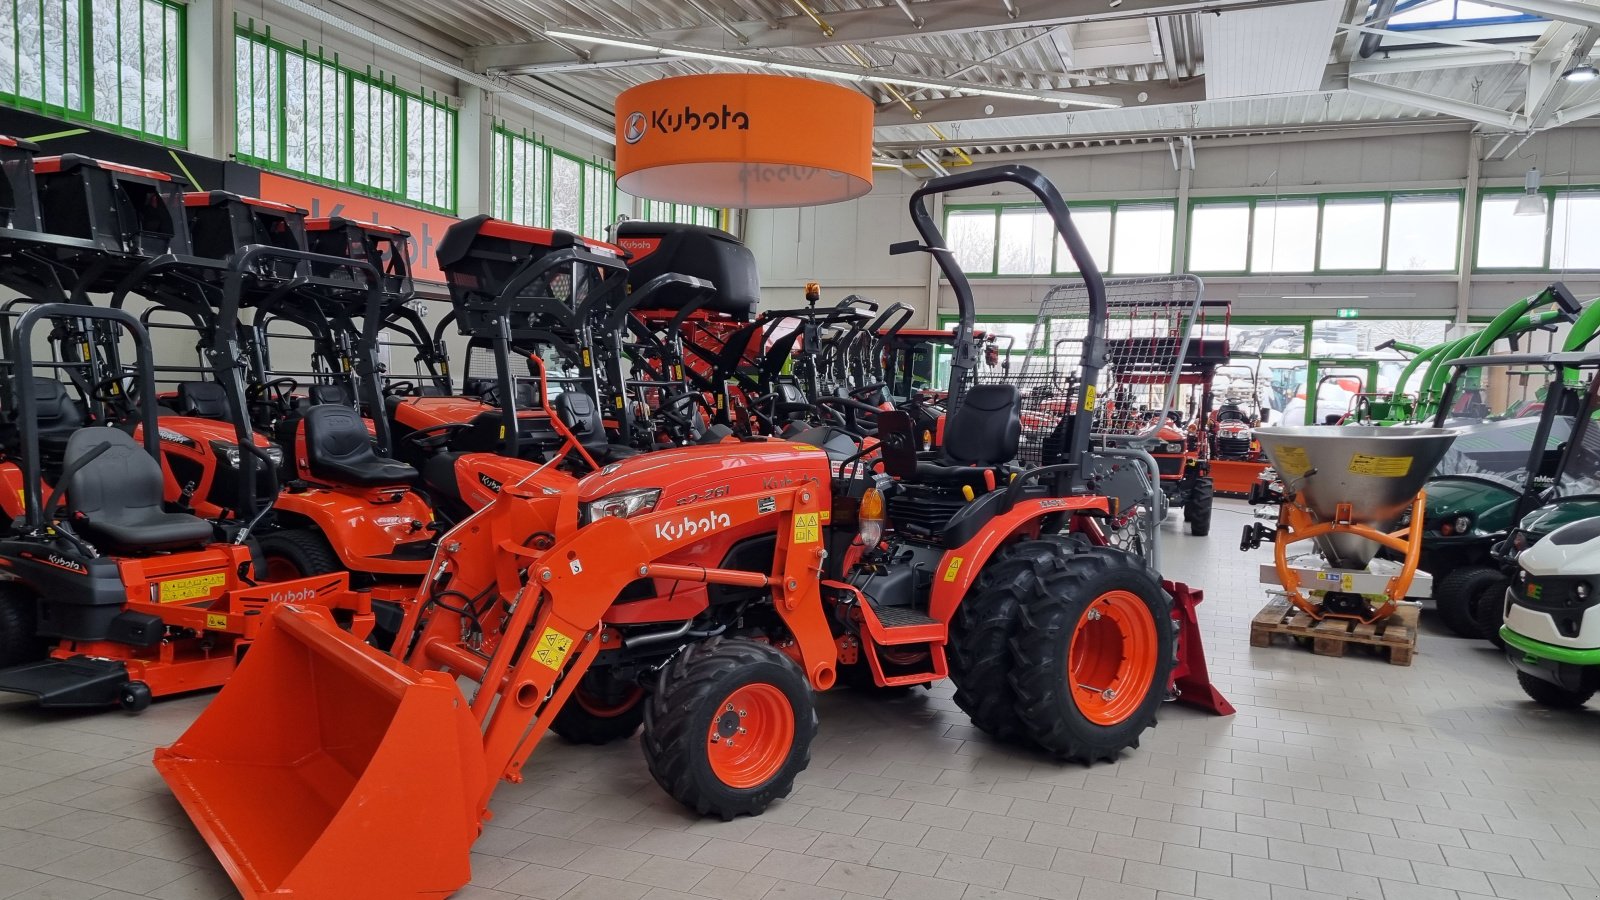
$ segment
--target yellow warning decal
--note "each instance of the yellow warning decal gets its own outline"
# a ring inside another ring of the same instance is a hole
[[[206,617],[206,628],[216,630],[225,630],[228,626],[228,616],[220,614],[208,614]]]
[[[1357,453],[1352,456],[1348,469],[1352,474],[1381,477],[1401,477],[1408,474],[1414,458],[1410,456],[1375,456]]]
[[[952,558],[944,574],[943,579],[946,582],[955,582],[960,568],[963,562],[963,558],[958,556]]]
[[[1086,410],[1095,410],[1097,399],[1097,389],[1096,385],[1090,384],[1086,386],[1084,404]]]
[[[534,650],[534,657],[541,664],[553,670],[559,670],[564,662],[573,643],[573,639],[548,626],[541,635]]]
[[[1347,592],[1352,591],[1354,587],[1353,576],[1350,574],[1343,574],[1340,579],[1341,585],[1341,590]]]
[[[581,352],[581,358],[582,366],[587,367],[591,366],[591,357],[589,349],[585,348]]]
[[[1279,448],[1274,456],[1283,474],[1293,477],[1301,476],[1310,471],[1311,467],[1308,454],[1303,447],[1291,446],[1285,446]]]
[[[614,399],[614,404],[617,409],[624,409],[624,402],[622,396],[615,396]]]
[[[218,572],[163,582],[159,586],[159,603],[174,603],[208,596],[212,590],[225,584],[227,577],[225,573]]]
[[[812,513],[797,513],[794,518],[793,543],[814,543],[820,540],[819,513]]]

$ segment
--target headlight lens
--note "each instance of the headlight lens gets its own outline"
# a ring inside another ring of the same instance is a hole
[[[1574,595],[1579,601],[1584,601],[1589,598],[1591,591],[1590,587],[1587,583],[1579,582],[1574,587]]]
[[[240,467],[241,457],[241,452],[237,444],[229,442],[213,440],[209,443],[214,455],[229,466],[236,469]],[[261,449],[274,466],[281,466],[283,459],[283,451],[276,445],[270,444]]]
[[[1454,521],[1455,529],[1457,534],[1464,534],[1472,529],[1473,521],[1472,516],[1463,514],[1456,517]]]
[[[1165,444],[1165,452],[1171,454],[1180,454],[1184,452],[1186,446],[1181,442],[1169,442]]]
[[[635,489],[612,494],[584,504],[580,507],[580,524],[589,524],[603,517],[626,518],[642,513],[653,511],[662,493],[661,489]]]

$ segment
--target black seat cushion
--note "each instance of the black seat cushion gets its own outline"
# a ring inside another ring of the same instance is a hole
[[[350,407],[354,406],[354,396],[348,384],[315,384],[309,390],[310,401],[313,406],[324,404],[335,404]]]
[[[41,453],[47,462],[60,460],[72,435],[85,425],[85,416],[82,409],[69,393],[66,386],[61,382],[49,377],[34,376],[32,380],[38,431]]]
[[[214,534],[210,523],[191,515],[163,511],[163,476],[160,466],[133,437],[115,428],[93,427],[79,429],[66,443],[67,460],[75,460],[106,444],[108,448],[68,477],[64,485],[69,511],[82,534],[93,542],[105,542],[123,548],[165,549],[208,542]]]
[[[213,382],[190,381],[180,383],[177,388],[178,400],[178,411],[180,415],[212,419],[226,419],[228,415],[226,392],[222,386]]]
[[[916,469],[919,480],[937,484],[968,485],[980,491],[987,487],[984,471],[1011,462],[1017,454],[1020,443],[1020,395],[1016,386],[1009,384],[987,384],[971,387],[965,395],[959,408],[947,418],[940,463],[919,462]]]
[[[373,447],[372,439],[360,416],[351,407],[335,404],[325,404],[312,407],[305,415],[303,423],[309,469],[313,476],[337,483],[366,487],[409,484],[418,477],[417,469],[393,459],[379,457]]]
[[[603,420],[598,405],[590,395],[581,391],[566,391],[556,396],[551,402],[556,414],[564,425],[568,427],[581,445],[598,461],[605,462],[637,455],[638,451],[633,448],[611,444],[605,431]]]

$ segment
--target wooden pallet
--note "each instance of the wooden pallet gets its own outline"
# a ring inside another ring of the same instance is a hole
[[[1282,634],[1301,642],[1310,641],[1314,654],[1341,658],[1350,645],[1370,646],[1387,655],[1391,665],[1411,666],[1418,635],[1417,625],[1420,611],[1418,604],[1401,604],[1392,615],[1376,623],[1364,624],[1351,619],[1325,619],[1319,622],[1292,605],[1283,597],[1274,597],[1251,621],[1250,644],[1256,647],[1271,647],[1273,634]]]

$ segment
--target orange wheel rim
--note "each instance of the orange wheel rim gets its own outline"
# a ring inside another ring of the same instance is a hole
[[[624,714],[635,706],[645,693],[642,687],[635,686],[617,701],[608,703],[603,698],[593,695],[580,686],[575,690],[573,698],[584,711],[598,718],[611,718]]]
[[[771,779],[781,770],[788,758],[793,745],[795,730],[793,709],[786,695],[775,686],[763,682],[743,686],[731,694],[714,712],[708,735],[708,757],[712,771],[721,782],[733,788],[744,789],[756,787]]]
[[[1074,702],[1080,712],[1093,723],[1103,726],[1114,726],[1126,720],[1143,704],[1151,689],[1157,666],[1158,645],[1155,622],[1147,606],[1138,596],[1128,591],[1114,590],[1103,594],[1092,602],[1077,623],[1069,648],[1067,673]]]

